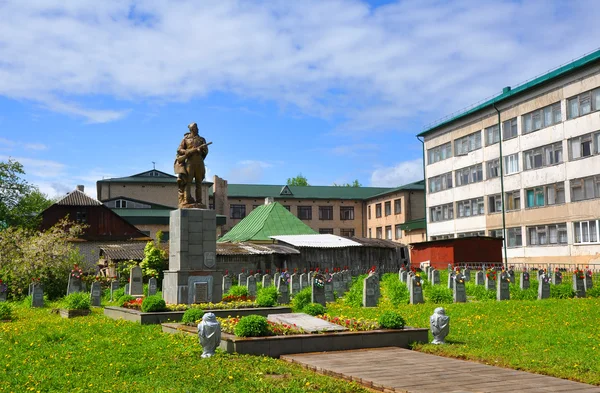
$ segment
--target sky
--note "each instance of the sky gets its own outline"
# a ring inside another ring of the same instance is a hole
[[[422,146],[415,136],[434,121],[498,93],[506,86],[514,86],[597,49],[600,44],[600,9],[593,0],[460,1],[258,0],[97,1],[5,0],[0,2],[0,161],[15,159],[24,165],[26,179],[51,197],[63,195],[82,183],[89,195],[96,197],[95,182],[104,178],[128,176],[154,168],[171,174],[176,150],[190,122],[196,122],[203,137],[213,143],[206,161],[208,181],[216,174],[232,183],[281,184],[302,172],[312,186],[350,183],[357,178],[363,186],[396,187],[422,178]]]

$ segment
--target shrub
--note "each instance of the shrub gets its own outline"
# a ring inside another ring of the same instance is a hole
[[[358,308],[362,307],[363,288],[364,284],[364,280],[368,275],[364,274],[357,277],[353,277],[353,283],[350,289],[346,295],[345,294],[344,303],[352,307]]]
[[[239,285],[233,285],[229,290],[226,295],[229,295],[239,297],[245,296],[248,297],[249,295],[247,287]]]
[[[409,300],[409,294],[407,285],[399,280],[397,274],[392,273],[390,274],[384,274],[382,281],[382,286],[383,286],[385,295],[390,301],[396,307],[402,304],[408,304]]]
[[[570,283],[562,283],[564,284],[556,285],[551,285],[550,290],[550,297],[553,298],[566,299],[575,297],[575,292],[572,287]]]
[[[306,305],[310,304],[312,299],[312,289],[310,286],[303,289],[295,295],[292,301],[292,308],[294,312],[302,312]]]
[[[326,313],[326,308],[320,304],[316,303],[310,303],[304,307],[303,312],[309,315],[313,316],[322,315]]]
[[[453,294],[452,290],[446,287],[439,285],[431,285],[426,291],[428,301],[436,304],[453,303]]]
[[[184,313],[182,317],[182,322],[185,323],[197,323],[197,321],[201,320],[204,314],[204,311],[198,308],[188,308]]]
[[[278,294],[277,288],[270,286],[271,287],[262,288],[258,290],[256,298],[256,303],[258,307],[272,307],[277,304]]]
[[[124,287],[120,287],[120,288],[114,291],[113,294],[113,301],[118,301],[122,296],[126,295]],[[108,294],[110,300],[110,288],[108,288]]]
[[[600,286],[595,286],[586,292],[586,296],[594,298],[596,298],[600,297]]]
[[[0,320],[11,320],[12,318],[12,308],[9,303],[3,302],[1,303],[0,304]]]
[[[234,332],[236,336],[241,337],[258,337],[267,336],[269,333],[268,323],[266,318],[262,316],[256,315],[250,315],[241,318],[235,327]]]
[[[117,299],[116,302],[120,307],[123,307],[124,304],[128,302],[136,299],[135,297],[125,294],[124,294]]]
[[[496,300],[496,290],[488,290],[482,285],[476,285],[470,283],[466,285],[466,291],[468,296],[473,296],[476,300],[481,301],[492,300]]]
[[[530,288],[524,290],[520,289],[520,286],[515,284],[510,284],[510,300],[536,300],[538,295],[537,292],[537,287],[535,288],[530,286]]]
[[[157,312],[166,310],[166,304],[162,297],[155,295],[144,298],[142,302],[141,311],[144,312]]]
[[[394,311],[386,311],[379,317],[378,322],[380,327],[386,329],[403,329],[405,325],[405,321],[402,316],[398,313]]]
[[[33,296],[32,295],[28,295],[30,296],[25,297],[22,302],[24,306],[31,307],[32,305]]]
[[[91,305],[90,296],[87,292],[74,292],[64,297],[61,303],[62,307],[71,310],[89,310]]]

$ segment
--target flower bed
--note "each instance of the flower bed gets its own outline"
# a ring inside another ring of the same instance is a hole
[[[351,331],[369,331],[379,329],[379,325],[376,321],[368,320],[361,318],[351,318],[342,316],[336,317],[331,316],[328,314],[327,314],[317,316],[326,321],[345,327]]]
[[[206,311],[209,310],[220,310],[237,309],[254,308],[258,308],[257,304],[252,300],[233,300],[235,301],[213,303],[211,302],[207,303],[193,304],[189,305],[187,304],[167,304],[167,309],[170,311],[184,311],[190,308],[199,308]]]
[[[306,334],[302,329],[295,326],[284,324],[276,323],[271,321],[267,321],[269,332],[269,336],[282,336],[287,335]],[[221,328],[222,332],[234,335],[235,326],[239,323],[240,318],[234,317],[236,318],[216,318],[221,324]]]

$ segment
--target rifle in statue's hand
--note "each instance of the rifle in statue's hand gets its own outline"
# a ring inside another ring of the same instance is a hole
[[[183,164],[188,157],[192,154],[198,152],[200,152],[201,148],[206,147],[212,144],[214,142],[208,142],[197,147],[189,149],[186,150],[185,154],[177,156],[176,159],[178,163]]]

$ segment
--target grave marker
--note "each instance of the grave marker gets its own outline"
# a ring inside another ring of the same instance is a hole
[[[538,278],[538,299],[546,299],[550,297],[550,278],[543,272]]]
[[[450,271],[448,275],[448,281],[447,286],[448,288],[453,290],[454,281],[455,273],[454,271]]]
[[[439,285],[440,283],[440,273],[439,271],[434,269],[431,274],[432,278],[431,281],[432,285]]]
[[[511,284],[514,284],[515,282],[515,273],[511,266],[511,268],[508,271],[509,279]]]
[[[309,284],[308,279],[308,275],[305,273],[301,273],[299,276],[300,289],[302,290],[302,289],[306,288]]]
[[[490,269],[486,272],[485,279],[485,286],[487,290],[496,290],[496,286],[497,274],[496,270]]]
[[[94,281],[91,285],[91,306],[99,307],[101,304],[101,294],[102,296],[101,286],[100,282],[96,281]]]
[[[263,288],[264,288],[268,287],[272,285],[272,278],[269,274],[265,274],[262,278],[262,284]]]
[[[32,307],[36,307],[35,308],[44,306],[44,293],[41,284],[34,284],[32,288]]]
[[[67,295],[68,295],[75,292],[81,292],[82,290],[82,283],[81,279],[82,275],[81,270],[78,268],[74,268],[69,275],[67,291]]]
[[[290,277],[290,294],[291,296],[295,296],[300,290],[301,289],[300,284],[300,278],[298,274],[297,273],[293,273]]]
[[[499,301],[506,300],[510,300],[510,293],[509,289],[510,281],[510,276],[508,272],[503,270],[500,275],[499,279],[497,281],[497,300]]]
[[[470,269],[467,267],[465,267],[462,272],[462,273],[464,277],[465,282],[467,282],[471,281],[471,269]]]
[[[409,292],[410,294],[410,304],[424,303],[421,278],[419,275],[415,275],[410,278]]]
[[[408,279],[408,272],[404,270],[401,270],[399,273],[399,277],[401,282],[406,283],[407,283]]]
[[[520,289],[524,290],[530,288],[530,279],[529,272],[524,271],[520,273]]]
[[[210,301],[209,296],[209,290],[208,285],[210,284],[206,281],[195,281],[197,282],[193,282],[194,288],[194,297],[193,301],[197,304],[202,303],[206,303]]]
[[[454,276],[453,295],[453,299],[455,303],[463,303],[467,302],[466,292],[465,285],[465,275],[459,273]]]
[[[153,296],[157,294],[157,280],[155,277],[151,277],[148,282],[148,296]]]
[[[592,271],[588,269],[587,268],[585,272],[584,283],[584,289],[587,294],[587,290],[588,291],[593,288],[593,280]]]
[[[125,294],[129,294],[129,291],[130,285],[128,282],[126,285],[125,283],[124,292]]]
[[[246,286],[247,285],[247,281],[248,275],[243,272],[242,272],[238,274],[238,285],[242,286]]]
[[[143,291],[142,270],[140,266],[136,265],[131,269],[130,273],[130,277],[129,296],[143,296]]]
[[[583,271],[579,269],[576,269],[573,275],[573,289],[576,293],[576,296],[580,298],[586,297],[586,293],[584,279],[585,281],[585,275]]]
[[[285,272],[278,277],[277,283],[277,288],[279,293],[278,300],[278,304],[289,304],[290,300],[289,293],[289,275]]]
[[[484,274],[484,273],[482,270],[478,270],[475,275],[475,284],[478,285],[485,285]]]
[[[312,289],[311,302],[320,304],[324,306],[326,305],[325,292],[325,279],[321,274],[316,274],[313,279],[311,283]]]
[[[232,279],[229,275],[225,275],[222,279],[222,292],[224,295],[229,292],[229,291],[232,286]]]
[[[325,298],[326,302],[334,302],[335,300],[333,290],[333,286],[332,277],[328,275],[325,275]]]
[[[343,284],[341,273],[334,273],[332,277],[333,286],[333,290],[335,294],[339,297],[341,297],[344,293],[344,282]]]
[[[114,292],[119,289],[119,281],[117,280],[112,280],[110,284],[111,297],[111,301],[115,300],[114,297]]]
[[[562,272],[559,271],[557,267],[552,277],[552,284],[555,285],[561,285],[563,280]]]
[[[373,273],[364,279],[363,286],[363,297],[362,302],[364,307],[376,307],[379,299],[377,287],[379,286],[379,280]]]
[[[257,289],[255,276],[253,275],[251,275],[246,278],[246,284],[245,282],[248,292],[249,296],[256,296]]]

